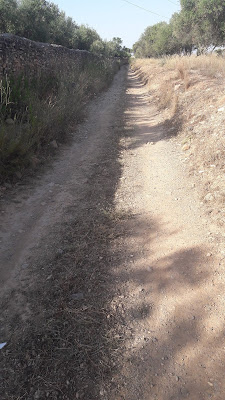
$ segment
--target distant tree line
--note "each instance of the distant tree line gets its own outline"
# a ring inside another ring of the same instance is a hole
[[[114,38],[110,41],[106,41],[102,40],[97,32],[93,29],[85,25],[79,25],[71,18],[66,16],[64,12],[59,9],[54,3],[43,0],[0,0],[0,33],[10,33],[36,41],[61,45],[69,48],[92,51],[96,54],[112,57],[114,56],[121,57],[127,57],[130,50],[122,46],[122,40],[119,38]]]
[[[159,57],[163,55],[170,55],[180,53],[190,54],[195,48],[200,53],[204,52],[209,47],[213,48],[225,45],[225,0],[180,0],[181,7],[181,11],[172,15],[169,23],[163,22],[158,23],[152,26],[148,26],[138,41],[134,44],[133,49],[136,57]]]

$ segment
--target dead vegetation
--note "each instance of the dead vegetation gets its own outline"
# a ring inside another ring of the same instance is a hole
[[[185,155],[185,159],[189,166],[190,173],[196,176],[198,183],[201,198],[217,225],[223,226],[225,221],[225,176],[224,172],[225,146],[224,136],[225,118],[225,99],[224,92],[225,70],[225,61],[222,57],[212,56],[201,56],[173,57],[160,60],[151,59],[147,60],[133,60],[132,67],[148,86],[153,101],[157,103],[165,123],[168,128],[168,136],[175,135]]]
[[[21,289],[20,297],[26,292],[26,300],[29,304],[30,316],[21,326],[20,315],[7,315],[7,310],[11,301],[15,301],[18,294],[13,292],[1,309],[4,320],[4,326],[8,331],[4,334],[10,339],[5,351],[1,352],[1,376],[0,380],[2,391],[1,399],[10,400],[21,399],[98,399],[102,386],[102,379],[107,386],[107,381],[113,369],[117,355],[118,342],[113,333],[119,317],[110,307],[111,301],[116,291],[116,287],[105,264],[109,262],[108,243],[116,234],[113,229],[113,221],[100,211],[92,212],[81,215],[79,220],[67,225],[64,231],[64,239],[57,251],[49,259],[44,258],[38,265],[33,265],[33,273],[36,281],[35,286],[30,283],[29,288]],[[13,319],[14,330],[9,329]]]
[[[98,157],[91,171],[84,199],[79,205],[75,202],[67,210],[66,221],[51,228],[51,232],[39,242],[39,246],[32,251],[32,255],[29,259],[29,268],[21,269],[16,288],[6,293],[1,303],[1,336],[8,343],[1,352],[0,396],[2,400],[66,400],[79,399],[98,400],[103,397],[111,384],[111,378],[115,368],[118,364],[117,359],[121,350],[122,328],[120,321],[120,310],[111,306],[119,288],[113,272],[119,256],[112,251],[112,242],[122,233],[118,229],[119,221],[125,217],[115,212],[113,202],[121,167],[117,160],[120,151],[119,142],[122,131],[123,102],[121,98],[121,107],[117,115],[118,119],[109,140],[111,146],[105,145],[104,151]]]
[[[69,134],[84,117],[85,106],[91,98],[109,86],[112,81],[114,74],[119,70],[119,62],[111,59],[101,59],[96,58],[86,63],[82,71],[73,64],[69,73],[39,73],[38,77],[14,76],[6,76],[0,82],[0,184],[11,182],[15,183],[25,175],[29,169],[31,170],[45,161],[49,154],[68,138]]]

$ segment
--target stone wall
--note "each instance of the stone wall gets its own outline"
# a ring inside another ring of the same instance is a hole
[[[0,80],[7,74],[9,76],[13,75],[16,76],[22,74],[28,76],[37,76],[41,73],[49,73],[53,72],[60,74],[64,72],[68,72],[72,69],[82,70],[84,64],[91,60],[98,61],[98,57],[86,51],[69,49],[62,46],[36,42],[10,34],[0,34]]]

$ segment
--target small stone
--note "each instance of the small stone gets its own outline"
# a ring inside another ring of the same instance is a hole
[[[12,118],[8,118],[7,120],[6,118],[6,124],[9,125],[13,125],[14,124],[14,120]]]
[[[210,257],[212,256],[212,253],[206,253],[208,254],[205,256]]]
[[[50,142],[51,147],[55,149],[59,148],[58,147],[58,145],[56,141],[56,140],[54,140]]]
[[[214,195],[213,197],[212,193],[208,193],[204,198],[205,201],[213,201],[214,199]]]
[[[176,376],[176,381],[178,382],[180,378],[178,377],[180,376]]]
[[[44,393],[39,390],[37,390],[34,395],[34,400],[38,400],[41,399],[41,398],[43,394]]]
[[[74,300],[81,300],[85,297],[84,296],[83,292],[77,292],[79,293],[75,293],[71,295],[71,299]]]
[[[158,342],[158,340],[155,336],[153,339],[152,337],[152,342],[154,343]]]
[[[214,386],[213,383],[209,382],[208,381],[208,385],[212,387]]]
[[[185,144],[184,145],[182,148],[183,151],[186,151],[190,149],[190,144],[187,143]]]
[[[220,107],[218,110],[218,112],[223,112],[225,109],[225,107]]]
[[[34,169],[40,162],[40,160],[35,156],[34,155],[31,159],[31,164]]]
[[[64,252],[64,250],[60,248],[60,249],[57,250],[57,255],[62,255]]]
[[[22,175],[20,171],[16,171],[15,174],[18,179],[21,179],[22,177]]]

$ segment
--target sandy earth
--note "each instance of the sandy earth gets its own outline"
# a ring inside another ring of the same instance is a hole
[[[127,346],[122,379],[126,384],[118,398],[125,399],[152,399],[167,400],[189,398],[193,400],[224,399],[225,392],[224,375],[224,252],[215,241],[210,232],[210,222],[203,217],[204,213],[193,183],[187,173],[182,154],[175,140],[166,140],[166,132],[161,122],[159,114],[152,103],[147,91],[131,71],[129,75],[128,106],[126,113],[126,125],[127,137],[122,140],[124,148],[122,155],[123,171],[119,188],[116,194],[117,208],[127,212],[133,217],[127,224],[127,238],[120,244],[127,255],[127,259],[119,270],[125,283],[123,304],[127,327],[133,332]]]
[[[120,326],[113,334],[118,336],[118,357],[105,385],[104,374],[97,393],[76,388],[56,394],[36,390],[34,382],[25,392],[19,392],[7,397],[6,393],[9,388],[4,385],[3,399],[35,399],[56,398],[69,399],[82,398],[86,400],[98,399],[119,400],[176,400],[188,398],[192,400],[225,400],[224,360],[224,325],[224,250],[212,232],[196,191],[193,179],[189,177],[180,149],[175,139],[168,140],[165,126],[145,87],[133,72],[129,71],[127,84],[125,67],[116,75],[112,87],[89,105],[87,121],[81,124],[71,147],[64,147],[58,159],[46,173],[33,183],[15,192],[10,201],[6,199],[2,203],[0,236],[1,244],[1,290],[4,308],[1,320],[0,342],[9,342],[15,311],[20,317],[16,320],[19,325],[32,318],[30,305],[25,294],[21,294],[21,284],[25,293],[30,283],[34,285],[38,275],[29,267],[53,252],[60,255],[66,251],[59,246],[63,241],[60,225],[72,223],[80,215],[88,219],[95,208],[102,209],[114,216],[112,230],[117,230],[107,245],[108,256],[99,257],[98,263],[105,260],[105,268],[109,268],[116,291],[110,299],[111,313],[119,316]],[[120,153],[116,152],[115,133],[120,139]],[[7,345],[4,351],[4,369],[7,364]],[[41,279],[48,280],[50,264],[43,279],[44,269]],[[96,252],[99,244],[96,234]],[[12,345],[15,349],[15,337]]]

